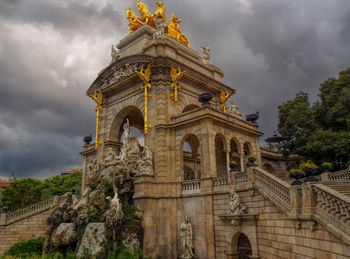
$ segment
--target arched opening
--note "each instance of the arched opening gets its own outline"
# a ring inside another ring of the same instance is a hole
[[[187,112],[191,110],[193,110],[199,108],[199,106],[194,104],[191,104],[187,106],[183,109],[182,113]]]
[[[275,174],[275,170],[273,166],[271,164],[267,163],[266,162],[263,166],[263,169],[272,174]]]
[[[230,154],[229,156],[231,161],[235,161],[238,165],[238,168],[240,168],[240,158],[239,149],[239,145],[237,141],[234,140],[236,139],[231,139],[230,142]]]
[[[238,237],[237,244],[237,249],[238,259],[249,259],[252,254],[252,251],[251,244],[248,238],[245,234],[241,233]]]
[[[127,106],[120,111],[116,116],[112,124],[110,132],[110,139],[117,142],[120,148],[122,143],[124,132],[123,126],[126,122],[126,118],[129,120],[130,130],[130,136],[138,139],[140,145],[143,146],[144,144],[144,135],[143,133],[144,121],[142,112],[135,106]]]
[[[200,147],[199,140],[195,135],[191,134],[185,138],[182,147],[183,160],[183,164],[184,180],[187,180],[200,179],[201,172],[200,153]]]
[[[243,147],[244,159],[244,166],[245,170],[247,168],[249,163],[248,158],[249,155],[252,155],[250,146],[248,142],[245,142]]]
[[[215,144],[216,162],[217,176],[226,176],[227,174],[226,154],[225,151],[225,138],[221,135],[217,134],[215,137]]]

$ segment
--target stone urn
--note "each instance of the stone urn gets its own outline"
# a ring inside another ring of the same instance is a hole
[[[251,167],[255,167],[258,165],[255,164],[256,158],[255,156],[248,156],[248,162],[249,162],[248,166]]]
[[[301,185],[303,182],[298,179],[300,179],[304,177],[304,175],[302,171],[294,170],[293,170],[289,172],[289,177],[295,179],[293,183],[291,184],[292,186]]]
[[[229,165],[230,169],[230,173],[235,172],[237,172],[238,166],[237,162],[233,161],[230,161]]]
[[[315,175],[317,175],[317,168],[307,167],[303,167],[303,169],[302,169],[306,176],[307,176],[305,180],[303,181],[306,182],[315,182],[319,181],[316,177],[315,179]]]
[[[203,93],[199,96],[198,101],[202,103],[202,105],[209,105],[210,100],[213,98],[213,95],[209,93]]]

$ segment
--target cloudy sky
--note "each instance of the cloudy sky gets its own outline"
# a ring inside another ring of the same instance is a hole
[[[136,0],[0,0],[0,175],[9,175],[12,170],[19,177],[34,177],[43,178],[57,174],[62,170],[81,167],[82,161],[79,153],[82,148],[82,137],[94,132],[95,115],[93,101],[86,96],[85,92],[98,73],[110,60],[110,46],[128,34],[128,25],[123,12],[128,7],[135,9]],[[350,66],[350,0],[296,0],[292,1],[272,0],[222,0],[218,1],[202,0],[169,0],[164,2],[169,16],[171,11],[182,20],[181,29],[188,36],[192,48],[197,50],[202,46],[211,46],[211,60],[225,72],[225,82],[237,90],[233,97],[243,114],[260,111],[259,128],[268,136],[277,128],[278,105],[294,96],[300,90],[308,92],[312,101],[316,101],[319,83]],[[155,10],[154,0],[145,1],[151,12]]]

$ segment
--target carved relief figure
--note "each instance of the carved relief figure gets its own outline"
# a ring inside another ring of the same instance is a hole
[[[191,222],[191,218],[189,216],[185,216],[184,219],[184,220],[181,224],[180,229],[180,233],[181,241],[184,252],[181,258],[185,259],[194,257],[194,252],[192,239],[193,239]]]
[[[240,203],[238,194],[233,190],[230,191],[230,196],[229,209],[231,214],[234,215],[238,215],[242,214],[246,212],[246,206],[245,206]]]
[[[139,175],[153,175],[153,157],[152,153],[148,148],[146,145],[141,153],[141,155],[139,161],[138,160]]]
[[[162,18],[155,17],[157,18],[155,18],[155,22],[156,30],[154,32],[154,38],[156,39],[160,39],[165,37],[165,31],[167,27],[168,23],[167,22],[163,22]]]
[[[202,60],[203,63],[206,64],[212,64],[212,62],[210,60],[210,48],[208,47],[201,47],[200,49],[203,55]]]
[[[126,122],[123,126],[124,133],[123,142],[126,146],[128,143],[128,141],[130,137],[130,127],[128,118],[127,117]]]

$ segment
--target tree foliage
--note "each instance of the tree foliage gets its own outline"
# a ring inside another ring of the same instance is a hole
[[[30,178],[26,178],[14,181],[5,189],[1,191],[2,199],[2,208],[7,211],[11,211],[28,206],[41,200],[47,199],[52,197],[55,195],[60,195],[72,190],[74,189],[78,194],[80,191],[81,181],[82,177],[82,173],[78,171],[66,176],[61,176],[57,175],[51,178],[46,178],[43,182],[39,180]]]
[[[325,162],[331,162],[334,166],[334,170],[338,170],[347,167],[350,157],[350,68],[339,73],[339,78],[330,78],[322,83],[319,88],[320,92],[319,94],[320,100],[312,105],[310,105],[307,94],[303,92],[299,92],[293,100],[288,100],[279,106],[279,120],[278,129],[284,140],[282,147],[285,155],[294,154],[299,155],[301,159],[307,160],[311,160],[318,164]]]

